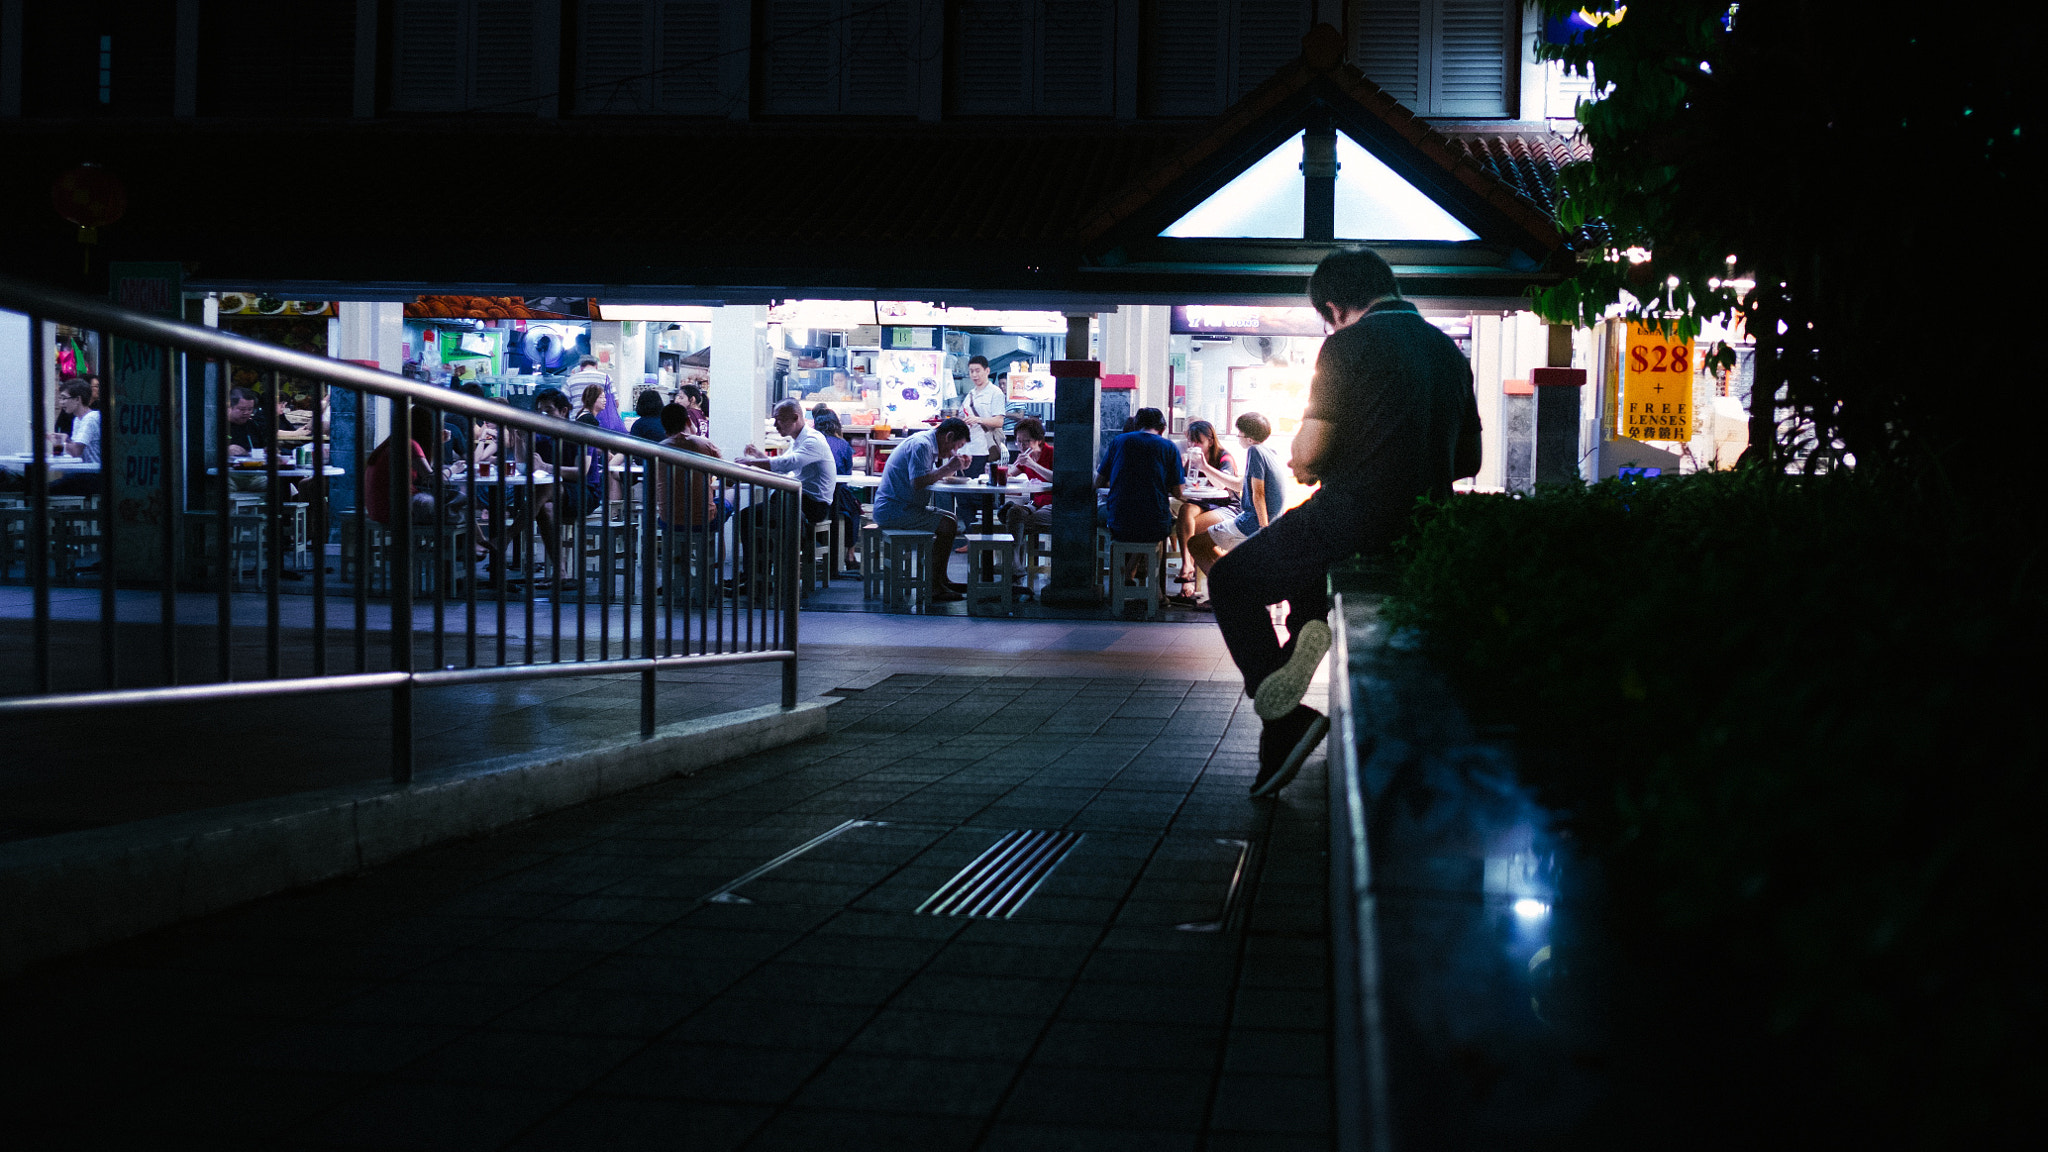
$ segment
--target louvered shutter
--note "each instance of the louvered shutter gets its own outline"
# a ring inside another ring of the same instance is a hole
[[[1300,55],[1302,39],[1311,25],[1311,0],[1237,0],[1235,19],[1236,42],[1231,97],[1233,102],[1243,97]]]
[[[1162,116],[1211,116],[1222,109],[1225,75],[1223,48],[1223,0],[1154,0],[1151,36],[1151,81],[1150,102],[1152,114]]]
[[[658,67],[656,82],[660,110],[671,113],[709,115],[721,112],[720,89],[721,22],[719,0],[663,0],[660,11]]]
[[[535,13],[533,0],[475,0],[475,37],[468,108],[501,113],[531,113],[534,93]]]
[[[1561,61],[1550,61],[1544,64],[1545,86],[1545,108],[1543,112],[1545,117],[1568,119],[1575,117],[1577,104],[1582,100],[1592,99],[1597,81],[1591,76],[1572,74]],[[1525,110],[1523,118],[1533,118]]]
[[[909,38],[910,0],[889,0],[878,5],[862,0],[840,0],[846,11],[846,43],[842,51],[846,87],[844,109],[851,114],[913,114],[914,66]]]
[[[766,110],[772,113],[813,113],[834,111],[837,68],[834,49],[833,0],[776,0],[766,6],[763,94]]]
[[[574,108],[581,115],[623,115],[644,113],[652,110],[653,0],[585,0],[579,11],[577,66]]]
[[[1112,0],[1044,0],[1040,22],[1040,77],[1037,111],[1050,115],[1109,115],[1113,110],[1113,62],[1115,5]]]
[[[1423,0],[1359,0],[1353,11],[1353,60],[1366,77],[1411,109],[1419,109],[1427,92],[1427,58]]]
[[[469,51],[461,0],[403,0],[394,11],[393,109],[400,111],[458,111],[463,107]]]
[[[1434,92],[1430,111],[1441,116],[1503,117],[1509,113],[1508,65],[1513,54],[1509,18],[1514,9],[1508,0],[1440,0]]]
[[[1032,0],[970,0],[959,8],[955,28],[957,70],[954,105],[957,112],[970,115],[1022,115],[1031,111]]]

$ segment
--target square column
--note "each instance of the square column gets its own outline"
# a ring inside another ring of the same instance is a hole
[[[1051,607],[1095,607],[1100,605],[1095,539],[1096,511],[1095,467],[1099,452],[1100,364],[1089,360],[1060,360],[1052,363],[1055,386],[1053,433],[1054,448],[1051,577],[1041,596],[1041,602]]]

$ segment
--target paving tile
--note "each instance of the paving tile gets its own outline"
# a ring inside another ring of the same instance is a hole
[[[726,991],[727,996],[748,999],[770,1000],[782,1003],[857,1005],[877,1005],[891,996],[905,983],[909,973],[891,968],[813,965],[776,961],[761,966]]]
[[[1320,1031],[1243,1028],[1232,1029],[1226,1040],[1225,1068],[1228,1072],[1264,1075],[1326,1077],[1331,1074],[1330,1038],[1327,1032]]]
[[[358,1146],[434,1149],[493,1149],[501,1146],[569,1099],[570,1092],[480,1085],[409,1082],[378,1084],[292,1133],[309,1138]]]
[[[499,1017],[495,1022],[499,1027],[545,1032],[650,1037],[661,1033],[706,1002],[703,996],[636,989],[621,989],[573,981],[535,997]]]
[[[1203,1072],[1121,1070],[1109,1075],[1100,1070],[1033,1065],[1024,1071],[1000,1115],[1001,1122],[1151,1129],[1166,1131],[1197,1131],[1201,1126],[1209,1092],[1210,1074]]]
[[[1217,1085],[1212,1122],[1216,1128],[1240,1131],[1315,1134],[1330,1131],[1330,1101],[1329,1080],[1320,1078],[1273,1076],[1227,1073]]]
[[[848,1052],[833,1059],[803,1090],[796,1102],[801,1106],[982,1117],[994,1110],[1018,1067],[1014,1062],[991,1063],[956,1059],[942,1060]]]
[[[719,999],[683,1021],[671,1036],[696,1043],[801,1048],[835,1051],[844,1046],[874,1014],[872,1008],[828,1005],[787,1004],[770,1001]]]
[[[540,1033],[492,1029],[472,1032],[417,1060],[403,1071],[407,1079],[529,1088],[575,1092],[588,1086],[645,1046],[645,1041],[629,1036]]]
[[[1013,1017],[925,1011],[891,1008],[876,1015],[846,1047],[849,1053],[1003,1062],[1021,1062],[1044,1029],[1043,1021],[1034,1017]]]
[[[1215,1028],[1181,1025],[1114,1023],[1061,1019],[1051,1024],[1032,1057],[1035,1064],[1063,1067],[1112,1069],[1150,1069],[1200,1072],[1214,1069],[1219,1041]]]
[[[1049,1016],[1068,990],[1065,981],[928,972],[917,977],[892,999],[890,1006],[896,1008],[948,1012],[968,1012],[978,1015],[1001,1015],[1039,1017]]]
[[[771,1107],[674,1100],[640,1099],[592,1095],[575,1098],[525,1135],[513,1146],[521,1150],[579,1152],[595,1149],[685,1148],[695,1152],[717,1152],[738,1147],[774,1113]]]
[[[1148,1131],[1120,1128],[1060,1125],[1000,1123],[993,1128],[981,1148],[995,1152],[1046,1152],[1057,1149],[1063,1152],[1190,1152],[1198,1146],[1194,1132]]]
[[[666,1041],[647,1048],[598,1082],[598,1092],[726,1102],[774,1104],[788,1099],[827,1058],[824,1052],[792,1048],[739,1048]]]
[[[1060,1010],[1063,1018],[1107,1022],[1175,1024],[1216,1029],[1223,1024],[1228,1003],[1228,990],[1221,987],[1205,990],[1174,984],[1154,984],[1096,983],[1085,981],[1076,986]]]
[[[748,1143],[749,1152],[776,1150],[811,1152],[828,1148],[836,1152],[901,1152],[906,1149],[933,1152],[972,1148],[981,1127],[980,1118],[937,1115],[892,1114],[797,1107],[783,1110]]]

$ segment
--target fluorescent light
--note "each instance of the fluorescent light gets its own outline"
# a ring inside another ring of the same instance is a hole
[[[1524,897],[1513,902],[1511,909],[1517,918],[1526,921],[1538,920],[1548,915],[1550,908],[1548,904],[1535,898]]]
[[[687,322],[707,323],[712,321],[715,309],[707,306],[650,305],[642,304],[607,304],[592,300],[591,305],[598,319],[609,321]]]

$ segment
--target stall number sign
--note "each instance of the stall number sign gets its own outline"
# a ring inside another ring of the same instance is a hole
[[[1693,390],[1694,348],[1691,340],[1663,336],[1655,325],[1630,323],[1624,359],[1622,409],[1622,435],[1635,440],[1685,441],[1694,435]]]

